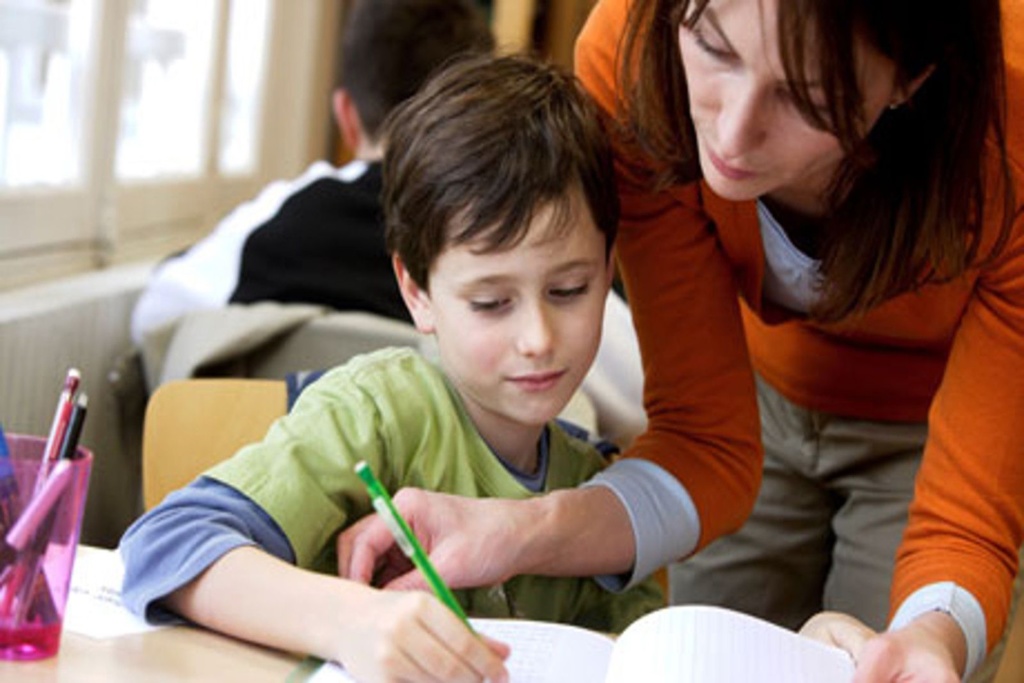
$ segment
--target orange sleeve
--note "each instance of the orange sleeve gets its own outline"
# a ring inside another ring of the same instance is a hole
[[[750,513],[760,482],[762,454],[755,390],[739,310],[737,289],[730,264],[721,250],[709,220],[701,209],[697,184],[652,194],[632,179],[619,164],[619,182],[622,213],[616,250],[640,344],[645,378],[644,400],[649,426],[624,455],[650,460],[673,474],[687,490],[696,505],[701,523],[699,547],[739,527]],[[608,113],[616,110],[616,57],[627,6],[626,0],[603,0],[594,9],[577,43],[576,71],[586,87]]]
[[[999,639],[1006,621],[1013,579],[1018,569],[1018,549],[1024,539],[1024,291],[1024,220],[1019,215],[1010,241],[998,260],[980,274],[953,344],[942,382],[929,411],[929,432],[904,541],[899,549],[891,602],[895,609],[915,590],[927,584],[951,580],[964,587],[979,600],[986,616],[986,630],[989,648]],[[1024,196],[1024,185],[1017,183],[1017,198]],[[1021,167],[1014,168],[1020,179]]]
[[[943,380],[929,413],[929,434],[904,541],[898,554],[892,596],[894,610],[913,591],[929,583],[953,580],[976,596],[985,612],[988,647],[992,647],[1000,637],[1006,622],[1014,576],[1018,570],[1018,549],[1024,539],[1024,218],[1020,209],[1024,194],[1024,11],[1018,3],[1002,3],[1008,96],[1007,136],[1018,210],[1010,241],[998,259],[981,271],[952,347]]]

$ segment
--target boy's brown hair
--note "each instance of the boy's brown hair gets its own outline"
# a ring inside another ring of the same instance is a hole
[[[482,12],[472,0],[359,0],[351,5],[344,18],[339,85],[348,91],[354,102],[366,134],[376,140],[384,120],[391,110],[415,93],[434,71],[454,56],[468,52],[490,53],[494,46],[492,33]]]
[[[618,203],[610,148],[599,111],[573,76],[556,66],[521,56],[477,56],[458,59],[430,80],[419,93],[394,111],[385,124],[386,151],[383,166],[383,202],[388,250],[400,257],[415,283],[427,290],[430,266],[446,247],[482,238],[490,251],[512,247],[523,238],[536,211],[550,204],[555,210],[555,229],[567,228],[574,190],[579,190],[598,229],[605,235],[609,254],[618,223]]]

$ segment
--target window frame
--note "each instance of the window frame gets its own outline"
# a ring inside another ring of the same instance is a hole
[[[336,37],[343,9],[339,0],[271,0],[268,42],[254,166],[250,173],[219,172],[216,156],[220,147],[220,113],[226,68],[228,27],[225,22],[232,0],[209,0],[217,3],[212,89],[207,120],[207,147],[199,177],[165,177],[143,181],[118,181],[114,173],[126,27],[131,10],[131,0],[95,0],[93,24],[94,66],[87,71],[85,106],[83,111],[80,183],[58,187],[0,188],[0,291],[135,261],[156,260],[193,243],[211,229],[218,219],[239,203],[255,195],[270,179],[295,176],[313,160],[330,157],[334,134],[329,105],[336,59]]]

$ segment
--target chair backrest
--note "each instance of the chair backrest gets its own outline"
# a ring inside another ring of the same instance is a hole
[[[151,392],[168,381],[199,377],[237,377],[279,379],[291,372],[334,367],[343,363],[353,356],[388,346],[407,346],[416,348],[423,337],[411,324],[369,313],[352,311],[330,311],[321,306],[260,302],[255,304],[233,304],[218,308],[194,311],[146,336],[140,348],[147,389]]]
[[[143,429],[142,460],[143,502],[147,510],[157,504],[170,492],[186,485],[205,469],[230,456],[242,446],[262,438],[273,421],[287,412],[287,385],[284,380],[203,378],[172,381],[162,385],[151,396],[146,408]]]
[[[1021,562],[1019,572],[1014,584],[1014,594],[1013,607],[1004,637],[1002,659],[992,683],[1018,683],[1024,680],[1024,547],[1022,547],[1019,554]],[[980,676],[974,676],[971,680],[981,680]]]

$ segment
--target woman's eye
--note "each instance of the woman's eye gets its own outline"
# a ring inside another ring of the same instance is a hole
[[[553,297],[558,298],[571,298],[583,295],[588,291],[589,285],[585,284],[571,288],[557,288],[550,290]]]
[[[706,38],[704,34],[700,29],[695,27],[690,30],[692,36],[698,47],[707,54],[719,60],[729,60],[732,56],[731,52],[712,45]]]

